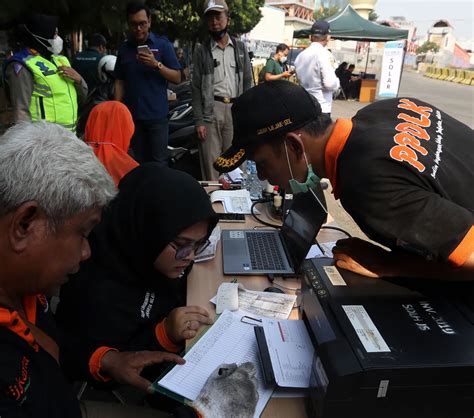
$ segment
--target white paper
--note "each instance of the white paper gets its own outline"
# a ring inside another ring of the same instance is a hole
[[[306,256],[306,259],[317,258],[322,258],[324,257],[333,258],[332,248],[336,245],[336,241],[332,241],[332,242],[321,243],[312,245]]]
[[[208,247],[200,254],[196,256],[194,261],[197,263],[200,262],[212,259],[215,257],[217,245],[220,239],[221,235],[221,230],[219,226],[217,225],[214,229],[209,238],[210,243]]]
[[[363,305],[341,305],[345,312],[356,332],[356,333],[365,349],[368,353],[381,352],[389,352],[391,351],[380,333],[367,312]]]
[[[234,363],[241,364],[247,362],[251,362],[255,364],[257,371],[257,387],[259,398],[254,417],[259,417],[271,396],[273,389],[265,387],[258,355],[258,349],[253,327],[254,326],[241,322],[242,312],[233,313],[229,311],[225,311],[214,324],[189,351],[184,357],[187,362],[183,365],[175,365],[169,373],[156,383],[192,401],[196,399],[210,374],[220,365],[224,363]]]
[[[213,203],[219,201],[223,203],[225,213],[232,213],[251,214],[251,208],[252,203],[249,191],[245,189],[240,189],[238,190],[220,190],[214,191],[211,195],[211,202]]]
[[[324,255],[319,246],[320,245],[314,244],[313,244],[308,252],[305,259],[318,258],[324,257]]]
[[[255,317],[261,318],[262,317],[278,319],[288,319],[289,315],[290,315],[297,297],[294,295],[284,294],[269,292],[263,292],[248,290],[239,284],[238,296],[239,304],[239,309],[244,311]],[[210,302],[217,305],[217,297],[213,297]]]
[[[243,177],[242,174],[243,173],[241,169],[238,166],[237,168],[227,173],[228,176],[232,182],[236,183],[241,182]]]
[[[239,306],[239,302],[238,289],[239,283],[232,283],[224,282],[219,286],[216,299],[216,313],[220,314],[226,310],[226,309],[232,311],[238,310]]]
[[[347,285],[340,273],[337,269],[336,266],[324,266],[322,267],[328,278],[333,286],[347,286]]]
[[[262,323],[264,330],[273,370],[277,384],[282,387],[303,388],[308,388],[310,383],[311,369],[314,353],[314,348],[303,320],[279,320],[263,319]]]

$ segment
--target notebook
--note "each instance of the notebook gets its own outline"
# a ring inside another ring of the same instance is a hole
[[[284,221],[281,230],[223,230],[222,237],[224,274],[252,275],[265,274],[292,275],[297,272],[310,248],[316,236],[327,217],[327,213],[323,191],[319,188],[315,190],[310,189],[307,193],[300,193],[294,196],[293,203]]]

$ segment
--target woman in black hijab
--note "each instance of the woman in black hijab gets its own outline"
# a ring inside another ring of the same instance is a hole
[[[208,244],[208,238],[217,222],[217,216],[212,207],[208,196],[196,180],[187,174],[153,163],[139,166],[124,177],[120,183],[118,196],[104,212],[101,223],[95,228],[90,237],[92,255],[66,285],[62,287],[57,315],[65,339],[64,362],[67,374],[76,379],[91,377],[103,382],[107,378],[100,375],[100,360],[110,348],[122,351],[151,350],[178,352],[182,350],[185,339],[193,338],[201,326],[212,323],[208,313],[202,306],[186,306],[186,278],[191,269],[195,255],[200,253]]]

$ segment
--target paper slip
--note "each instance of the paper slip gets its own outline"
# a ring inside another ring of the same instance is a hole
[[[223,203],[224,209],[226,213],[230,213],[251,214],[251,208],[252,203],[249,191],[245,189],[240,189],[238,190],[220,190],[214,191],[211,195],[211,202],[214,203],[219,201]]]
[[[200,262],[212,259],[215,257],[217,245],[220,239],[221,235],[221,230],[219,226],[217,225],[209,237],[210,244],[209,245],[202,253],[196,256],[194,261],[197,263]]]
[[[312,245],[307,255],[306,254],[306,259],[327,257],[332,258],[333,258],[332,248],[336,245],[336,241],[332,241],[332,242],[321,243]]]
[[[227,174],[232,182],[241,182],[243,177],[242,174],[243,174],[242,170],[238,167],[237,168],[227,173]]]
[[[225,311],[214,324],[199,340],[184,357],[187,362],[183,365],[176,365],[160,380],[153,384],[159,385],[194,402],[210,374],[220,365],[224,363],[235,363],[240,364],[251,361],[256,367],[257,387],[259,398],[254,417],[259,417],[271,396],[273,389],[265,387],[258,356],[258,350],[253,326],[241,321],[242,312],[233,313],[229,311]]]
[[[296,300],[296,295],[282,294],[278,293],[254,291],[246,289],[239,283],[238,298],[239,309],[260,318],[261,317],[280,319],[288,319]],[[210,300],[211,303],[216,304],[216,296]]]
[[[216,298],[216,313],[221,314],[225,310],[235,311],[239,308],[239,304],[238,289],[239,283],[231,283],[225,282],[219,286]]]
[[[303,320],[281,320],[263,319],[262,322],[272,366],[276,381],[279,386],[297,388],[308,388],[310,383],[311,370],[314,353],[314,348]]]

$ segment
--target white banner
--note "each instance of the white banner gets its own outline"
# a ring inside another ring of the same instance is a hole
[[[379,96],[384,97],[397,97],[403,64],[405,46],[406,40],[400,40],[398,41],[390,41],[385,43],[383,58],[381,75],[379,85]]]

